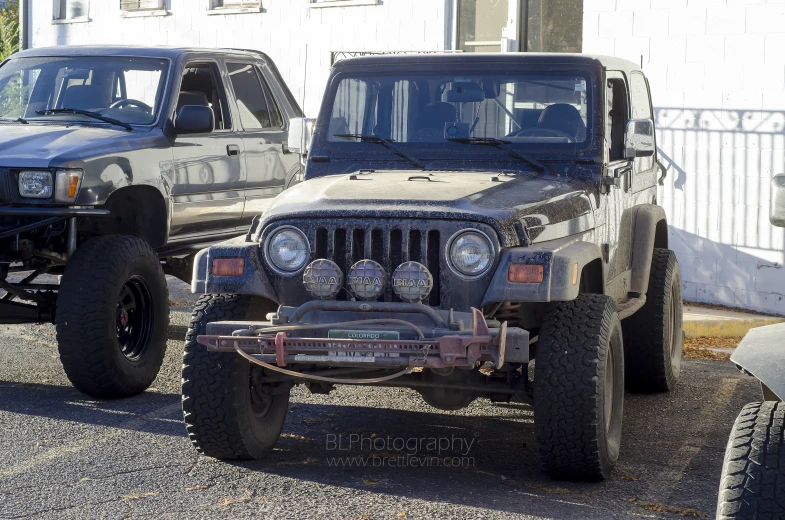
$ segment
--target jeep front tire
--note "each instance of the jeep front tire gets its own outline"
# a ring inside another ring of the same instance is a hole
[[[156,378],[165,354],[169,316],[168,291],[166,281],[157,255],[145,241],[135,237],[119,235],[108,235],[90,239],[81,245],[70,259],[64,273],[57,298],[56,329],[59,353],[66,375],[75,387],[84,393],[97,398],[119,398],[133,396],[146,390]]]
[[[539,456],[543,471],[553,478],[576,480],[599,480],[609,477],[618,458],[621,438],[624,392],[624,352],[621,326],[614,301],[608,296],[592,294],[580,294],[574,301],[554,303],[544,315],[537,342],[534,375],[534,403],[535,425]]]
[[[262,458],[271,452],[281,434],[288,409],[290,385],[264,385],[264,376],[259,367],[253,366],[235,352],[209,352],[204,345],[197,343],[197,336],[205,334],[206,324],[212,321],[238,321],[264,319],[270,303],[244,295],[207,294],[201,297],[195,307],[186,337],[182,374],[183,413],[189,438],[199,453],[220,459],[243,459]]]

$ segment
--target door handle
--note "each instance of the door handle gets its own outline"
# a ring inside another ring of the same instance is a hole
[[[239,156],[240,154],[240,147],[237,145],[227,145],[227,152],[228,156]]]

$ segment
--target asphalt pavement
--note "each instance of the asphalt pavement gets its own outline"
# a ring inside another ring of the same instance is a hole
[[[173,306],[167,357],[153,388],[136,398],[114,401],[96,401],[71,388],[59,365],[53,326],[0,326],[0,518],[145,518],[420,519],[580,518],[584,519],[714,517],[718,483],[727,436],[736,415],[744,403],[760,399],[756,381],[741,374],[727,361],[685,360],[678,388],[669,395],[626,395],[620,463],[611,479],[600,483],[553,482],[538,471],[532,409],[523,403],[495,404],[480,399],[457,413],[440,411],[427,406],[412,390],[341,387],[328,396],[310,395],[303,387],[293,390],[288,419],[278,447],[267,460],[237,463],[219,461],[197,455],[186,436],[181,414],[179,386],[183,338],[194,298],[180,281],[169,282]]]

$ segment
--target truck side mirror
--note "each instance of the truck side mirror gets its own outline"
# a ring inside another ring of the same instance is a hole
[[[288,140],[287,145],[289,152],[307,155],[310,146],[315,120],[311,118],[292,118],[289,123],[288,136]]]
[[[772,180],[771,206],[770,211],[770,221],[772,225],[779,227],[785,227],[785,175],[777,175]]]
[[[654,155],[655,149],[654,124],[651,119],[640,119],[636,120],[629,120],[626,127],[625,140],[625,159],[631,159],[642,157],[648,157]]]
[[[186,105],[181,108],[176,117],[174,126],[175,130],[178,134],[189,134],[208,133],[214,130],[215,120],[213,111],[210,107],[198,105]]]

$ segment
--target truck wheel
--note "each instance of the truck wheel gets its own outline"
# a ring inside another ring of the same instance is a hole
[[[169,316],[168,289],[157,255],[146,242],[136,237],[117,235],[108,235],[90,239],[80,246],[69,261],[63,276],[57,300],[56,329],[59,353],[67,377],[78,390],[96,398],[117,398],[133,396],[146,390],[156,378],[165,354]]]
[[[535,426],[541,467],[551,478],[577,480],[599,480],[609,477],[618,457],[621,437],[624,393],[624,356],[622,330],[614,302],[609,296],[590,294],[580,294],[575,301],[556,303],[547,310],[543,319],[537,344],[534,379],[534,402]]]
[[[680,373],[683,345],[682,316],[682,287],[679,266],[674,253],[667,249],[655,249],[653,255],[646,304],[622,323],[624,333],[626,381],[628,390],[635,392],[667,392],[674,388]]]
[[[196,304],[186,336],[182,375],[183,409],[187,432],[194,446],[202,454],[221,459],[240,459],[261,458],[271,452],[282,431],[288,409],[289,387],[273,387],[259,383],[263,378],[258,370],[236,353],[210,352],[196,341],[197,336],[205,333],[207,323],[212,321],[264,319],[263,309],[256,309],[258,300],[245,295],[203,295]]]
[[[745,406],[735,421],[726,450],[718,499],[717,520],[748,520],[780,519],[785,518],[785,441],[783,437],[785,430],[785,403],[768,401],[761,403],[752,403]]]

